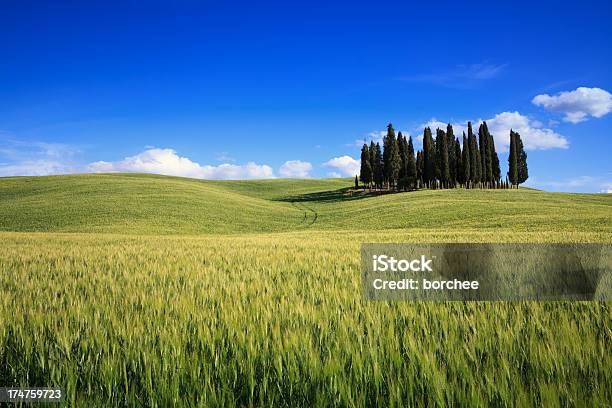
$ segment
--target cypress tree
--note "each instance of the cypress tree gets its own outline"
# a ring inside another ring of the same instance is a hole
[[[407,147],[405,143],[405,138],[400,130],[397,139],[397,144],[400,160],[400,168],[398,176],[400,180],[406,176],[407,157],[406,153]]]
[[[417,172],[417,166],[415,158],[414,149],[412,139],[410,135],[407,142],[406,157],[407,162],[406,167],[406,176],[410,184],[411,188],[416,188]]]
[[[447,126],[446,136],[447,136],[448,163],[449,169],[449,186],[454,187],[456,183],[457,174],[456,173],[457,160],[455,150],[455,138],[453,128],[450,122]]]
[[[422,150],[417,152],[416,161],[417,179],[419,183],[420,186],[422,186],[424,182],[424,163],[423,154]]]
[[[460,143],[457,137],[454,142],[454,146],[455,168],[455,173],[454,171],[455,177],[454,182],[457,184],[462,184],[463,171],[462,156],[461,150]]]
[[[528,178],[527,155],[524,149],[523,143],[521,139],[520,134],[515,133],[516,141],[515,140],[516,145],[517,161],[517,168],[518,184],[524,183]]]
[[[478,138],[480,157],[481,180],[483,183],[489,181],[489,176],[487,171],[488,169],[488,158],[487,137],[484,124],[482,122],[479,127],[478,134]]]
[[[387,133],[383,140],[383,158],[384,168],[383,166],[384,181],[390,186],[391,182],[391,178],[393,169],[392,164],[392,157],[393,153],[392,145],[396,143],[396,137],[395,130],[390,122],[387,127]]]
[[[355,175],[354,183],[355,185],[355,189],[358,189],[359,187],[358,177],[359,176]]]
[[[474,183],[479,183],[481,180],[481,160],[478,145],[474,134],[472,128],[471,122],[468,122],[468,139],[470,162],[470,172],[471,176],[470,180]]]
[[[372,182],[372,165],[368,145],[364,143],[361,152],[361,157],[360,178],[364,186],[364,187]]]
[[[466,137],[465,133],[463,133],[463,145],[462,158],[463,172],[462,179],[463,183],[467,186],[471,180],[471,165],[470,150],[468,141]]]
[[[437,129],[436,142],[436,147],[438,170],[438,178],[443,186],[443,188],[447,186],[450,179],[449,160],[449,151],[447,141],[446,133],[441,129]]]
[[[489,135],[489,143],[491,162],[491,168],[493,180],[497,183],[499,183],[501,176],[501,171],[500,167],[499,158],[496,151],[494,139],[492,135]]]
[[[518,161],[516,141],[516,133],[510,130],[510,148],[508,161],[509,165],[508,178],[512,186],[518,185]]]
[[[373,177],[376,188],[382,188],[384,180],[384,164],[380,144],[376,143],[374,150],[374,157],[373,170],[374,172]]]
[[[435,147],[430,128],[426,127],[424,130],[423,143],[423,180],[428,186],[434,181],[435,177]]]

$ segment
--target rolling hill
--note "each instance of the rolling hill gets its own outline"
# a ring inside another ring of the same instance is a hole
[[[352,179],[213,181],[153,175],[113,173],[34,177],[0,178],[0,231],[84,232],[134,234],[219,234],[330,230],[447,229],[493,229],[504,228],[520,231],[611,231],[612,195],[550,193],[528,189],[512,190],[442,190],[380,195],[361,192],[350,195]]]

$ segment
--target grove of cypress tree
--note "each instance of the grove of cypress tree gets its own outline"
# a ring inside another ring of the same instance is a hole
[[[462,161],[463,169],[462,182],[467,186],[471,180],[471,165],[470,150],[468,141],[464,131],[463,136],[463,142]]]
[[[372,182],[372,174],[373,176],[372,165],[368,145],[364,143],[361,152],[360,179],[364,185],[364,187],[368,185]]]

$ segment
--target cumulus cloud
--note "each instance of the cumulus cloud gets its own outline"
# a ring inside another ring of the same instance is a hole
[[[166,149],[152,148],[144,151],[134,156],[127,157],[121,161],[113,162],[100,161],[89,164],[87,170],[93,172],[138,172],[206,179],[246,179],[273,178],[274,174],[271,167],[250,162],[245,165],[223,164],[218,166],[202,165],[192,161],[188,158],[179,156],[173,149]]]
[[[291,160],[286,162],[279,168],[279,173],[281,177],[292,178],[304,178],[311,177],[309,173],[312,169],[311,163],[298,160]]]
[[[532,119],[515,111],[516,112],[504,112],[497,114],[493,117],[486,120],[490,133],[494,136],[496,148],[500,152],[507,151],[509,144],[509,135],[511,129],[519,133],[526,150],[541,150],[553,148],[566,148],[570,145],[565,137],[557,133],[551,129],[545,128],[541,122]],[[422,140],[422,130],[426,127],[430,127],[435,139],[435,130],[438,128],[445,130],[448,123],[432,118],[431,120],[419,126],[420,134],[416,140]],[[467,121],[464,123],[451,123],[455,136],[461,140],[462,132],[467,132]],[[484,121],[480,119],[472,121],[473,131],[477,135],[479,125]]]
[[[503,112],[486,121],[490,132],[494,137],[497,150],[504,151],[508,150],[510,139],[509,135],[511,129],[520,134],[526,150],[542,150],[554,148],[560,148],[565,149],[569,147],[569,142],[565,137],[550,129],[542,127],[541,123],[530,118],[516,111],[514,112]],[[477,133],[477,124],[474,130]]]
[[[550,112],[564,113],[564,121],[572,123],[578,123],[587,120],[589,115],[593,117],[599,118],[612,111],[612,94],[603,89],[599,88],[579,87],[572,91],[561,92],[553,96],[546,94],[537,95],[532,99],[532,103],[537,106],[541,106]]]
[[[352,176],[356,175],[359,171],[360,165],[360,161],[354,159],[348,155],[344,155],[339,157],[333,158],[323,164],[323,166],[335,169],[333,173],[337,176]]]

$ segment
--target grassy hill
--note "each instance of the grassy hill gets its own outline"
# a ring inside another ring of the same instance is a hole
[[[212,181],[135,174],[0,178],[0,384],[64,387],[68,406],[385,406],[612,406],[611,309],[608,302],[368,302],[361,299],[360,250],[361,242],[612,242],[612,195],[546,193],[529,189],[496,191],[476,190],[423,191],[386,195],[350,194],[351,179],[311,180]]]
[[[570,231],[611,231],[612,195],[548,193],[529,189],[511,190],[442,190],[380,195],[364,193],[349,194],[353,179],[226,181],[210,181],[142,174],[88,174],[44,177],[17,177],[0,179],[0,231],[96,232],[134,234],[188,234],[281,232],[307,230],[378,230],[416,228],[453,230],[510,228],[521,231],[565,230]]]

